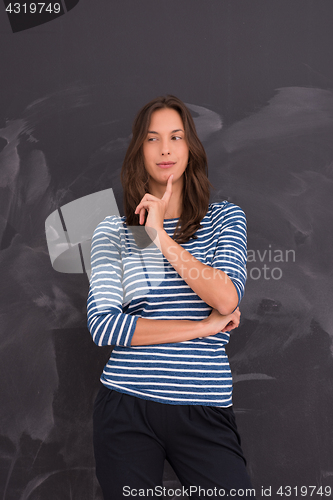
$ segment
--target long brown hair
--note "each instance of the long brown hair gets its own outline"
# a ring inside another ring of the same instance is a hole
[[[127,226],[139,226],[139,215],[133,213],[147,191],[148,187],[149,175],[144,167],[143,145],[148,133],[152,113],[157,110],[170,107],[178,112],[183,121],[185,137],[189,150],[189,161],[184,174],[184,181],[182,205],[182,212],[174,232],[174,240],[179,243],[186,243],[191,237],[198,238],[193,234],[201,227],[200,223],[208,210],[211,183],[208,179],[208,169],[206,153],[196,131],[193,119],[188,109],[182,101],[173,95],[166,95],[154,99],[145,105],[138,113],[134,121],[132,130],[133,135],[125,156],[120,175],[124,193],[124,206]]]

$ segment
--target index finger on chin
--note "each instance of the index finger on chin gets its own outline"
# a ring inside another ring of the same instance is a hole
[[[170,198],[172,193],[172,189],[173,173],[168,179],[167,183],[166,190],[162,198],[164,200],[168,197]]]

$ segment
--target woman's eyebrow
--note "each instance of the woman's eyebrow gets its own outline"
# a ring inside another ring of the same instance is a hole
[[[183,132],[185,131],[181,129],[177,129],[172,131],[171,132],[171,133],[175,133],[180,131]],[[158,132],[154,131],[149,131],[148,129],[148,133],[154,134],[158,134]]]

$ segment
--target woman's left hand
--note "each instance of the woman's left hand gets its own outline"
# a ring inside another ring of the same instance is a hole
[[[240,323],[240,317],[241,313],[239,309],[239,307],[236,308],[236,309],[231,315],[229,323],[220,331],[223,332],[227,332],[238,327]]]
[[[172,194],[172,185],[173,173],[168,179],[167,183],[166,190],[162,198],[160,199],[148,193],[146,193],[137,207],[136,206],[135,214],[139,214],[139,225],[144,223],[145,212],[147,209],[148,215],[146,221],[146,229],[151,228],[158,232],[158,231],[163,230],[163,226],[165,214]]]

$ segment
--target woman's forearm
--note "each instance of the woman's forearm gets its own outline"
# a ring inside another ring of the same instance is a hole
[[[199,321],[187,320],[158,320],[143,318],[138,318],[135,330],[132,338],[131,345],[149,345],[180,342],[210,335],[210,332],[204,320]]]
[[[240,318],[240,312],[238,308],[232,313],[227,315],[222,315],[214,308],[208,317],[198,321],[188,320],[158,320],[143,318],[138,318],[133,336],[132,335],[131,345],[150,345],[168,343],[175,343],[190,340],[201,337],[205,337],[236,328],[238,326]]]
[[[238,301],[238,295],[235,287],[228,275],[222,271],[203,264],[177,243],[164,230],[158,232],[155,243],[177,272],[197,295],[209,305],[225,315],[230,313],[236,308]]]

